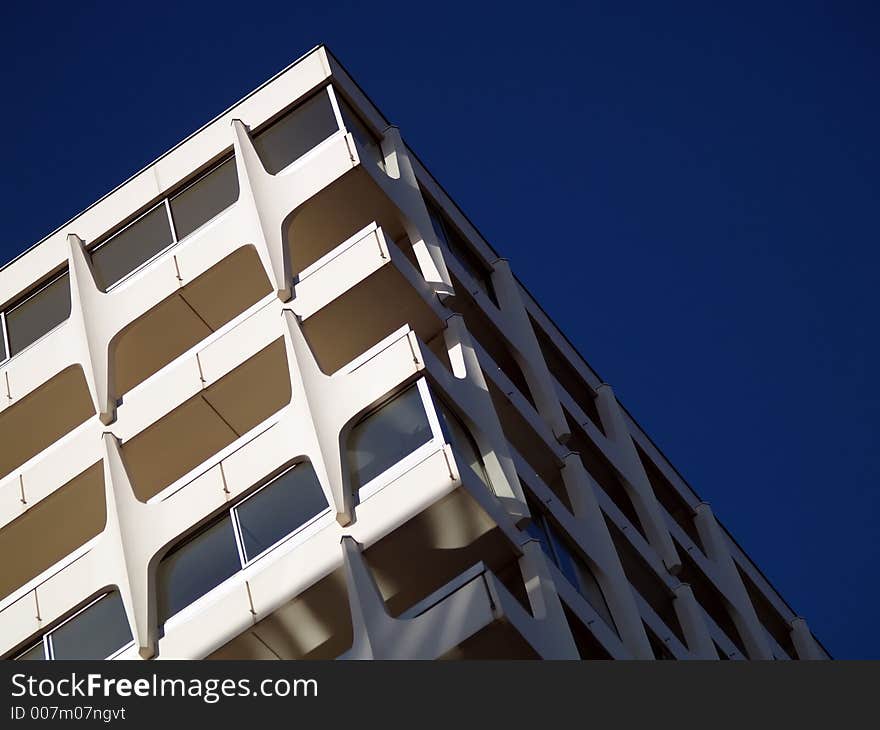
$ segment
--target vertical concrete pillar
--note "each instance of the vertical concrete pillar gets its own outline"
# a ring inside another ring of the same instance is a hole
[[[804,660],[822,660],[826,659],[826,655],[821,649],[811,632],[806,620],[801,617],[795,617],[790,623],[792,640],[797,654],[797,658]]]
[[[694,597],[691,587],[685,583],[679,583],[673,590],[674,597],[673,606],[682,629],[687,647],[693,659],[718,659],[717,651],[713,642],[701,608]]]
[[[773,659],[773,654],[766,636],[766,633],[757,616],[746,589],[729,549],[727,539],[714,517],[710,506],[703,502],[696,507],[695,524],[707,555],[717,568],[716,575],[733,621],[746,649],[749,659]]]
[[[380,147],[385,158],[386,174],[398,182],[394,187],[398,205],[405,213],[404,224],[422,273],[424,277],[441,299],[453,295],[454,291],[442,251],[431,221],[414,172],[408,151],[402,140],[398,127],[391,125],[385,129]]]
[[[156,592],[152,589],[149,574],[152,547],[148,532],[150,527],[145,507],[135,497],[122,457],[118,441],[112,433],[104,432],[103,437],[103,455],[107,520],[102,545],[110,563],[115,565],[117,584],[135,641],[143,658],[155,656],[157,639]]]
[[[574,516],[581,528],[575,537],[592,559],[595,576],[604,596],[622,642],[635,659],[653,659],[654,655],[642,621],[636,601],[603,517],[591,480],[577,453],[571,452],[565,456],[561,474]]]
[[[528,519],[528,512],[514,462],[509,453],[505,436],[493,404],[483,372],[469,332],[461,315],[455,314],[448,317],[444,337],[455,377],[468,381],[474,395],[467,416],[479,426],[472,435],[477,443],[495,492],[515,521],[521,523]]]
[[[569,440],[571,434],[550,374],[523,303],[518,283],[512,273],[506,259],[498,259],[493,266],[492,279],[502,313],[507,323],[507,331],[512,334],[514,342],[513,356],[522,371],[535,402],[538,411],[550,427],[556,439],[563,444]]]
[[[597,390],[597,405],[605,432],[617,456],[616,462],[627,491],[650,544],[660,556],[669,573],[677,574],[681,568],[681,561],[648,478],[635,447],[618,402],[610,385],[603,383]]]
[[[80,349],[80,359],[95,409],[101,421],[105,426],[116,419],[116,400],[113,390],[113,381],[109,345],[114,324],[111,320],[111,308],[107,306],[107,295],[100,291],[97,285],[81,239],[73,233],[67,236],[71,305],[70,325],[76,329],[75,339]]]
[[[534,619],[542,622],[542,632],[546,641],[545,648],[549,655],[544,657],[548,659],[579,659],[580,656],[573,638],[551,574],[539,543],[535,540],[531,539],[522,545],[523,554],[519,562]]]
[[[316,473],[324,472],[324,481],[329,484],[338,521],[342,525],[348,525],[354,517],[353,494],[346,481],[342,461],[341,429],[346,414],[338,408],[336,393],[340,386],[321,371],[306,341],[294,312],[284,308],[282,312],[282,323],[289,364],[291,371],[293,398],[299,399],[296,417],[302,430],[311,429],[321,461],[315,464]]]
[[[248,220],[249,230],[253,231],[253,243],[268,277],[281,301],[288,301],[292,294],[290,267],[283,234],[280,225],[275,225],[278,221],[272,177],[265,169],[254,147],[244,123],[235,118],[232,122],[233,144],[239,187],[239,200],[237,204]]]

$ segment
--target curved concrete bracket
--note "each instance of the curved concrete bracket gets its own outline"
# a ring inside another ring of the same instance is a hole
[[[827,658],[825,654],[821,649],[813,636],[805,619],[801,617],[796,617],[790,621],[792,640],[799,659],[806,660],[823,660]]]
[[[253,243],[268,277],[281,301],[288,301],[292,294],[291,281],[281,226],[281,221],[291,209],[289,200],[279,206],[278,194],[271,175],[265,169],[255,149],[245,126],[241,120],[233,118],[232,123],[234,152],[239,186],[239,204],[246,208],[252,224],[251,228],[259,233]]]
[[[595,494],[593,483],[578,454],[571,452],[564,457],[561,475],[579,528],[577,537],[593,563],[592,567],[618,631],[621,641],[635,659],[653,659],[654,655],[629,582],[624,572],[619,556],[613,543]]]
[[[650,544],[660,556],[667,570],[674,575],[681,571],[681,561],[663,516],[652,487],[639,457],[617,400],[610,385],[602,383],[597,390],[597,405],[605,432],[618,458],[618,468],[625,487]]]
[[[463,318],[459,313],[447,318],[444,337],[455,377],[466,382],[471,388],[472,396],[469,400],[470,409],[467,415],[478,427],[472,434],[478,446],[495,493],[505,505],[516,523],[528,520],[528,512],[514,462],[506,447],[507,442],[492,401],[481,365]]]
[[[510,269],[509,263],[504,259],[498,259],[493,266],[492,280],[499,302],[500,308],[508,324],[507,331],[513,335],[513,356],[522,371],[535,402],[538,411],[550,427],[556,439],[561,443],[566,443],[570,438],[571,434],[549,371],[523,303],[518,284]]]
[[[766,636],[729,549],[726,537],[718,524],[708,503],[700,503],[695,510],[695,525],[708,557],[717,567],[716,579],[720,585],[733,621],[746,649],[749,659],[773,659],[773,654]]]
[[[316,448],[313,453],[320,456],[322,462],[313,464],[320,477],[322,470],[325,476],[321,481],[328,483],[339,524],[348,525],[353,519],[353,491],[347,488],[343,472],[340,445],[340,436],[347,412],[343,409],[335,408],[337,385],[332,376],[325,375],[320,369],[305,339],[296,315],[290,309],[283,309],[282,314],[284,337],[292,383],[292,402],[297,404],[296,408],[289,409],[287,418],[296,420],[295,428],[301,433],[314,436],[312,440]]]
[[[81,343],[82,351],[80,359],[95,409],[104,426],[115,420],[116,404],[112,391],[110,360],[108,350],[115,322],[109,321],[105,295],[98,287],[84,248],[84,241],[74,234],[67,235],[71,304],[71,324],[78,329],[77,342]]]
[[[719,659],[718,654],[710,634],[701,608],[697,602],[689,585],[685,583],[680,583],[673,589],[674,597],[673,605],[675,612],[683,631],[686,644],[693,659],[714,660]]]
[[[136,500],[122,457],[118,441],[112,433],[105,432],[103,436],[105,493],[107,508],[107,523],[103,539],[110,558],[117,562],[118,586],[135,641],[143,658],[150,658],[155,654],[157,639],[155,597],[150,589],[149,568],[152,549],[146,530],[149,526],[145,524],[145,506]]]
[[[438,296],[442,299],[455,295],[442,251],[418,184],[407,149],[403,142],[398,128],[392,125],[385,130],[381,144],[382,153],[385,159],[387,183],[383,186],[404,214],[403,222],[423,276]]]

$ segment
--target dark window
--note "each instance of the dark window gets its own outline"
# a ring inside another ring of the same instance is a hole
[[[121,598],[118,592],[114,591],[104,595],[54,629],[46,633],[40,642],[19,655],[16,660],[43,660],[49,658],[59,660],[102,660],[111,658],[132,642],[132,636]]]
[[[417,385],[407,390],[355,425],[349,436],[347,453],[352,483],[359,488],[429,441],[433,435]]]
[[[169,618],[235,574],[263,552],[328,509],[328,504],[311,464],[302,463],[285,472],[223,514],[213,522],[171,550],[160,562],[157,579],[160,623],[164,623]],[[239,552],[238,544],[242,544],[243,556]]]
[[[170,199],[170,203],[177,239],[181,240],[237,201],[239,192],[235,161],[231,157]]]
[[[67,659],[100,660],[108,658],[133,640],[120,595],[115,592],[104,596],[55,630],[49,634],[54,659]]]
[[[241,503],[235,510],[241,534],[246,560],[251,560],[329,507],[328,503],[313,468],[310,464],[301,464],[286,472]]]
[[[159,620],[163,622],[239,571],[241,566],[234,536],[231,518],[228,512],[222,519],[214,523],[168,553],[160,562],[157,579]]]
[[[349,105],[342,98],[337,97],[341,113],[346,129],[350,132],[357,142],[372,158],[380,169],[385,170],[384,157],[381,148],[381,143]]]
[[[448,434],[450,442],[456,452],[463,460],[464,464],[470,468],[491,491],[491,484],[479,449],[473,437],[465,425],[446,405],[441,402],[438,409],[440,413],[444,429]]]
[[[105,242],[98,245],[91,253],[91,258],[98,285],[104,289],[111,286],[174,243],[165,203],[159,205]]]
[[[528,534],[539,541],[543,551],[570,583],[602,618],[611,629],[616,631],[615,625],[600,587],[591,569],[553,525],[539,507],[529,500],[529,507],[533,518],[527,529]]]
[[[271,174],[276,174],[338,130],[338,125],[327,91],[323,90],[279,119],[266,129],[255,136],[253,142],[266,170]]]
[[[470,245],[451,223],[447,221],[441,212],[429,204],[428,210],[436,234],[461,264],[471,277],[497,307],[498,301],[491,278],[491,270],[472,249]]]
[[[65,273],[6,312],[6,324],[9,342],[10,356],[18,353],[68,318],[71,310],[69,275]]]

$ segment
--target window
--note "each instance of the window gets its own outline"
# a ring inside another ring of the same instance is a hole
[[[385,170],[384,156],[381,149],[381,143],[351,107],[341,98],[337,97],[342,118],[346,129],[352,134],[358,145],[368,153],[380,169]]]
[[[582,558],[580,558],[566,540],[551,523],[542,509],[529,500],[529,508],[532,515],[532,520],[527,528],[528,534],[539,541],[543,551],[569,582],[600,616],[612,630],[616,629],[600,587],[592,571]]]
[[[481,289],[497,307],[498,301],[491,279],[491,271],[489,267],[472,249],[470,245],[438,209],[428,203],[428,210],[434,230],[437,235]]]
[[[269,127],[255,135],[253,144],[267,171],[271,174],[276,174],[340,129],[330,100],[329,91],[325,89],[287,113]]]
[[[286,472],[271,483],[244,500],[234,511],[240,532],[245,561],[251,561],[276,544],[294,528],[307,523],[315,516],[324,512],[329,506],[313,468],[309,465],[303,465]]]
[[[454,412],[443,403],[439,402],[439,411],[443,428],[448,435],[448,440],[465,465],[470,468],[487,487],[494,493],[479,449],[471,433]]]
[[[205,594],[241,569],[240,559],[238,553],[230,514],[226,513],[220,520],[212,523],[167,554],[160,563],[158,578],[158,609],[160,620],[164,621]]]
[[[236,202],[239,194],[237,173],[234,158],[229,158],[174,196],[169,200],[177,240],[181,240]]]
[[[71,308],[69,275],[65,272],[26,297],[6,311],[3,315],[5,330],[6,355],[10,357],[17,354],[67,319],[70,315]]]
[[[94,248],[91,253],[91,258],[98,285],[105,290],[173,244],[174,240],[166,206],[164,201],[158,205],[118,233]]]
[[[19,655],[17,660],[38,660],[43,659],[66,660],[100,660],[114,658],[132,643],[132,636],[119,592],[114,591],[102,596],[63,622],[56,628],[44,634],[39,643]]]
[[[311,464],[303,463],[294,466],[262,487],[167,553],[160,563],[157,577],[159,618],[162,623],[235,574],[282,540],[329,512],[329,506]]]
[[[388,402],[355,425],[351,431],[347,443],[347,454],[351,480],[355,488],[360,488],[399,462],[420,447],[431,441],[434,435],[426,410],[423,395],[427,397],[427,386],[422,380]]]

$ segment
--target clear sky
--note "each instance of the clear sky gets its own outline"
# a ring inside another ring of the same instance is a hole
[[[256,3],[16,3],[5,9],[2,29],[3,231],[0,256],[4,261],[44,236],[311,47],[326,42],[451,194],[658,444],[835,656],[880,658],[877,626],[880,492],[878,285],[880,266],[880,96],[880,5],[868,2],[813,3],[622,3],[400,3],[264,2]]]

